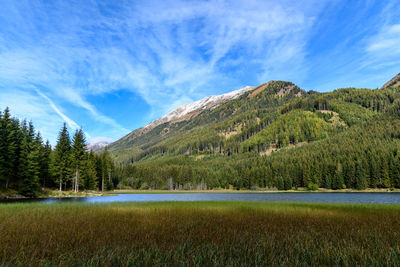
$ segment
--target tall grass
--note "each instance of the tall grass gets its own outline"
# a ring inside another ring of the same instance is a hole
[[[0,204],[0,264],[29,265],[58,265],[62,266],[81,265],[144,266],[148,265],[191,266],[220,266],[307,265],[365,265],[376,266],[400,264],[400,206],[316,204],[218,202],[217,202],[165,202],[136,204],[128,203],[106,204]]]

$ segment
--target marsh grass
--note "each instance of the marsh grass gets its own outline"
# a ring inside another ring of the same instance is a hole
[[[252,266],[275,265],[301,266],[318,265],[341,265],[350,266],[361,265],[380,266],[384,265],[393,266],[400,264],[400,207],[395,205],[370,205],[282,203],[208,202],[160,202],[156,203],[138,203],[88,204],[74,203],[50,204],[0,204],[0,264],[25,265],[69,266],[86,265],[139,266],[158,265],[181,266],[235,266],[248,265]]]

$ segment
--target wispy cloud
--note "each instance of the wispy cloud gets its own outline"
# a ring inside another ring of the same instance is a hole
[[[393,25],[385,25],[380,29],[379,33],[371,37],[366,48],[366,51],[375,58],[382,59],[382,58],[389,59],[398,63],[397,58],[400,54],[400,24],[395,24]]]
[[[315,1],[312,6],[308,0],[294,6],[284,2],[262,1],[164,1],[90,2],[72,1],[68,3],[20,2],[5,2],[0,17],[0,25],[4,25],[0,32],[0,86],[12,85],[24,89],[34,84],[40,85],[39,93],[60,116],[72,127],[76,125],[50,100],[49,95],[60,103],[66,101],[87,111],[94,121],[110,126],[114,131],[125,134],[128,130],[114,119],[102,113],[88,100],[91,96],[105,94],[123,89],[138,93],[152,108],[151,115],[153,119],[183,103],[211,94],[220,93],[246,85],[243,80],[249,74],[242,69],[255,67],[261,70],[246,79],[258,82],[275,77],[278,72],[280,77],[300,71],[302,67],[290,68],[281,67],[289,62],[294,66],[300,66],[304,55],[304,38],[320,8],[320,1]]]
[[[76,130],[76,129],[80,129],[79,128],[78,124],[67,116],[62,112],[60,110],[53,102],[53,101],[40,91],[36,88],[35,89],[36,93],[45,99],[50,105],[53,110],[68,124],[68,126]]]
[[[106,136],[116,139],[131,130],[127,121],[133,119],[133,115],[127,114],[124,119],[115,115],[105,103],[98,104],[92,99],[125,90],[138,95],[152,108],[134,116],[146,117],[143,121],[155,119],[179,105],[196,100],[207,95],[222,93],[248,85],[253,85],[273,79],[282,79],[300,82],[314,72],[311,68],[309,47],[316,25],[325,19],[320,17],[321,11],[329,15],[325,8],[341,8],[340,4],[334,5],[325,0],[283,1],[244,0],[232,1],[219,0],[215,1],[154,0],[146,1],[71,1],[65,2],[9,1],[2,1],[0,16],[0,97],[15,95],[21,91],[35,98],[36,93],[41,96],[41,106],[49,106],[51,111],[70,124],[71,128],[83,124],[93,136]],[[363,36],[365,52],[371,58],[385,57],[388,50],[398,53],[399,26],[391,20],[383,20],[376,24],[382,29],[374,32],[374,39],[370,41]],[[329,51],[328,56],[336,57],[348,47],[343,43],[336,53]],[[390,1],[385,12],[396,9],[396,1]],[[356,5],[363,6],[367,12],[376,1]],[[330,67],[323,60],[324,68]],[[354,15],[358,20],[361,12]],[[32,84],[38,91],[32,90]],[[356,21],[351,26],[360,24]]]
[[[12,115],[16,116],[20,119],[27,119],[28,121],[32,120],[37,130],[41,132],[45,139],[49,139],[54,146],[58,133],[64,121],[68,121],[68,118],[64,119],[63,117],[56,113],[54,109],[48,104],[47,100],[35,92],[33,89],[29,90],[13,88],[9,91],[0,91],[0,106],[3,110],[7,105],[10,109]],[[70,122],[74,129],[78,127],[75,122]]]

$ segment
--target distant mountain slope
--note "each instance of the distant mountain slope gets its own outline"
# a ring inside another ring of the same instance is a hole
[[[104,148],[110,144],[110,142],[104,141],[100,141],[91,143],[88,144],[86,149],[89,151],[95,151],[93,152],[100,150]]]
[[[400,85],[400,73],[398,74],[389,81],[385,83],[382,87],[382,89],[387,88],[392,86],[392,87]]]
[[[190,104],[180,107],[148,125],[136,130],[107,147],[115,155],[117,160],[123,162],[130,162],[138,160],[150,154],[171,152],[176,153],[191,153],[195,150],[202,151],[209,149],[216,151],[217,145],[220,153],[230,149],[221,147],[222,143],[226,143],[228,135],[233,136],[239,126],[243,130],[260,120],[261,124],[265,123],[268,117],[273,114],[269,111],[285,103],[291,99],[307,94],[293,83],[280,81],[272,81],[257,87],[245,87],[227,94],[208,97]],[[203,142],[210,143],[205,146]]]
[[[169,122],[173,122],[174,123],[188,120],[197,116],[202,112],[206,110],[210,110],[217,107],[222,104],[226,102],[237,98],[243,94],[253,89],[253,87],[248,86],[225,94],[219,95],[209,96],[195,102],[181,106],[160,118],[134,131],[122,138],[123,140],[133,138],[136,136],[140,136],[147,133],[159,125]]]
[[[314,91],[306,92],[290,82],[272,81],[249,90],[238,97],[211,109],[205,109],[196,116],[188,117],[184,120],[170,121],[158,125],[143,135],[120,140],[110,145],[110,150],[121,165],[117,171],[127,185],[140,189],[200,189],[214,188],[259,189],[274,188],[285,190],[301,187],[313,189],[320,187],[333,189],[400,188],[400,84],[397,76],[380,89],[362,89],[346,88],[324,93],[319,93]]]
[[[195,102],[178,108],[159,119],[131,133],[108,146],[116,161],[122,163],[131,163],[151,159],[156,156],[169,155],[191,155],[216,154],[228,156],[240,153],[256,152],[260,155],[267,155],[286,147],[297,147],[299,143],[304,144],[330,137],[370,120],[377,115],[394,109],[394,104],[400,102],[398,87],[398,75],[379,90],[347,88],[325,93],[311,91],[307,93],[291,82],[279,81],[271,81],[256,87],[245,87],[227,94],[208,97]]]

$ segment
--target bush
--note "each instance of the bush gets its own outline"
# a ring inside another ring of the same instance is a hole
[[[309,183],[307,187],[309,189],[307,190],[313,191],[317,191],[319,188],[318,184],[310,183]]]
[[[148,184],[145,182],[141,184],[140,190],[148,190],[150,188]]]

